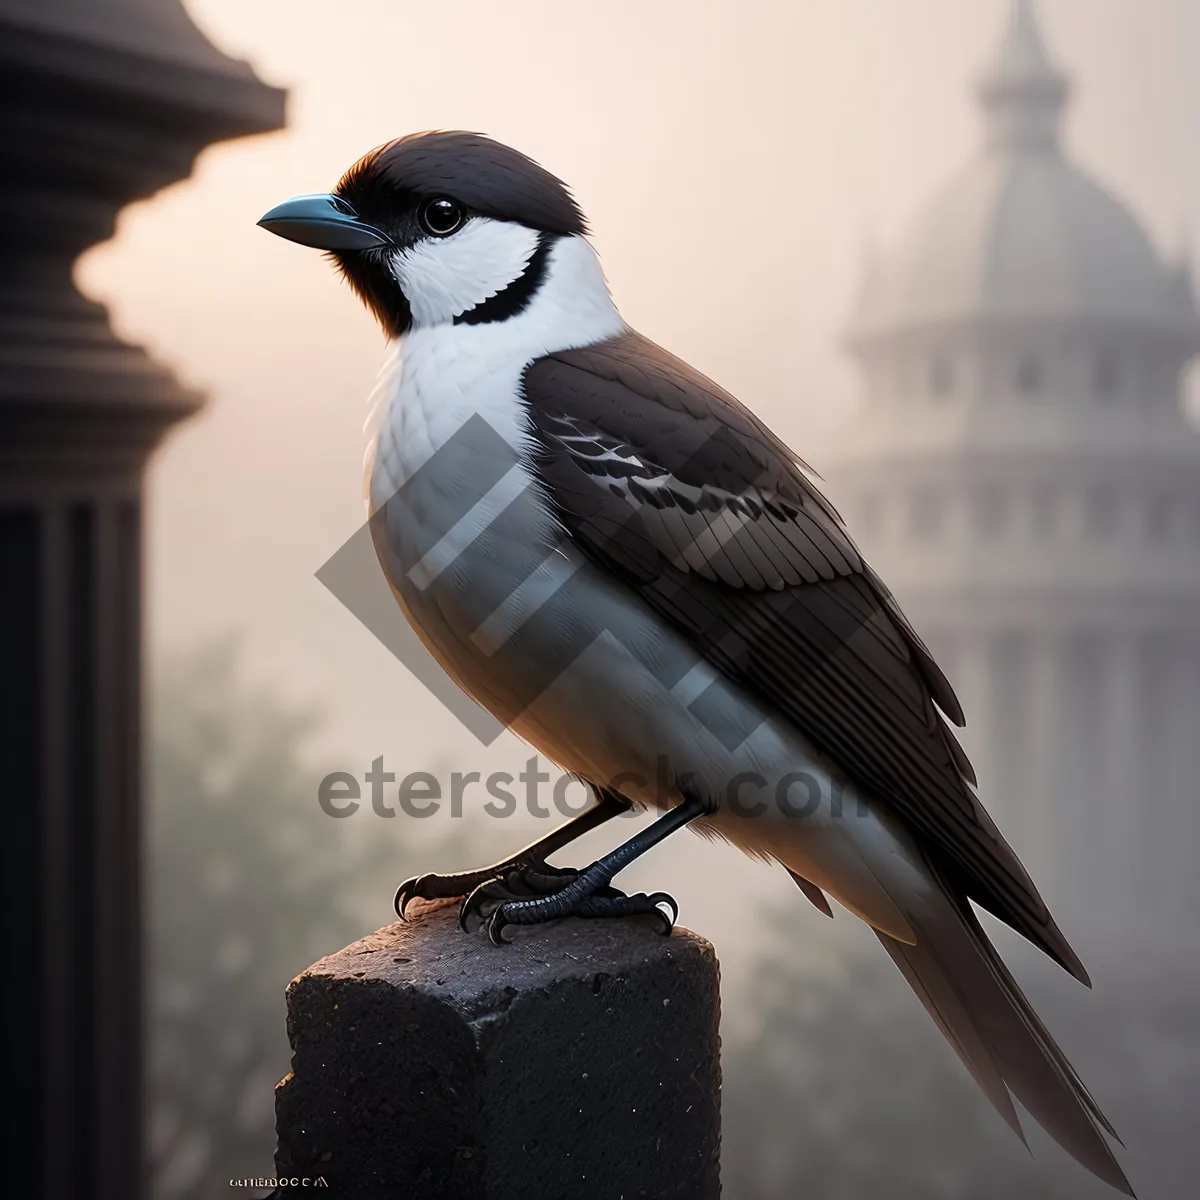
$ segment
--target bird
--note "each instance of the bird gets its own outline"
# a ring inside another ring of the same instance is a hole
[[[296,197],[271,209],[258,223],[273,234],[324,251],[381,326],[389,347],[373,396],[365,477],[371,540],[395,601],[439,666],[472,698],[566,772],[591,786],[596,803],[557,830],[500,862],[452,875],[424,874],[400,884],[395,907],[461,897],[460,923],[501,943],[507,930],[572,915],[591,919],[653,913],[669,933],[679,912],[667,892],[626,895],[611,882],[623,867],[685,825],[786,870],[809,901],[831,916],[830,898],[868,924],[992,1105],[1024,1141],[1013,1097],[1080,1163],[1117,1190],[1134,1195],[1108,1139],[1120,1139],[987,937],[976,908],[998,917],[1089,988],[1088,975],[1025,869],[983,806],[973,768],[951,729],[966,721],[951,684],[820,488],[816,473],[739,399],[626,324],[612,298],[580,206],[562,181],[520,151],[476,132],[440,129],[397,138],[360,157],[330,192]],[[581,870],[550,865],[549,855],[637,804],[659,815],[625,842]]]

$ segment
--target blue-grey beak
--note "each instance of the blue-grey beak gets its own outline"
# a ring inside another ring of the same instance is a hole
[[[258,225],[279,236],[304,245],[330,251],[346,251],[363,250],[389,245],[391,240],[380,231],[359,219],[351,206],[339,197],[329,194],[316,194],[296,197],[273,208],[259,220]]]

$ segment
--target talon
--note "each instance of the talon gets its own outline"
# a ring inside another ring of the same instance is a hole
[[[670,895],[664,892],[656,892],[649,897],[652,904],[661,912],[664,905],[669,906],[671,911],[670,917],[666,922],[665,934],[669,934],[676,924],[678,919],[679,907],[677,901]],[[662,913],[663,917],[666,918],[666,913]]]
[[[505,878],[497,876],[480,883],[465,898],[460,908],[459,917],[460,928],[465,932],[473,932],[490,919],[510,894]],[[469,929],[468,921],[473,918],[478,918],[478,923]],[[486,909],[483,906],[490,901],[495,901],[495,905]]]
[[[507,926],[504,916],[505,904],[500,904],[487,920],[489,940],[496,946],[501,946],[509,944],[508,940],[504,937],[504,930]]]
[[[416,889],[420,878],[415,876],[406,880],[399,885],[395,894],[393,904],[395,912],[401,921],[408,921],[405,912],[408,903],[415,899]]]

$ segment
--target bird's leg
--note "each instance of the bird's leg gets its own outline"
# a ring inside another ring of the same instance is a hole
[[[669,933],[678,914],[678,905],[666,892],[627,896],[610,887],[612,878],[621,870],[672,833],[708,811],[707,805],[695,797],[689,797],[618,847],[572,877],[557,890],[549,894],[527,898],[513,892],[503,879],[494,879],[479,885],[464,902],[460,918],[461,926],[486,925],[492,942],[503,943],[503,931],[507,925],[529,925],[571,915],[586,917],[619,916],[641,913],[657,913],[662,919],[664,933]],[[663,907],[672,909],[669,919]]]
[[[397,890],[393,904],[397,915],[404,920],[407,905],[416,898],[431,900],[466,896],[483,883],[500,878],[509,879],[519,895],[539,895],[553,890],[578,874],[573,869],[551,867],[544,859],[576,839],[632,807],[626,798],[611,790],[596,788],[599,803],[579,814],[509,858],[491,866],[452,875],[430,873],[405,880]]]

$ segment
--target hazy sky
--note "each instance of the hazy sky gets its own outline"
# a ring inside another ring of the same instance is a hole
[[[469,743],[312,575],[364,519],[360,494],[363,404],[384,347],[377,329],[321,257],[254,227],[266,208],[296,193],[327,189],[363,151],[397,134],[438,126],[477,129],[518,146],[571,183],[588,216],[616,299],[630,322],[733,389],[820,467],[820,446],[852,394],[853,379],[835,344],[867,239],[889,242],[923,198],[980,146],[971,84],[998,40],[1007,0],[615,0],[599,3],[523,0],[432,5],[386,0],[185,0],[195,20],[215,43],[290,91],[288,129],[203,153],[192,178],[123,213],[115,240],[89,253],[78,270],[84,291],[110,303],[116,326],[211,395],[205,414],[174,434],[151,468],[148,585],[154,647],[190,643],[211,630],[242,629],[254,670],[327,711],[330,745],[359,774],[377,754],[415,769],[454,760],[484,770],[525,757],[515,743],[485,751]],[[1200,5],[1193,0],[1041,0],[1041,18],[1053,51],[1076,83],[1067,126],[1070,151],[1132,203],[1164,248],[1200,230]]]

